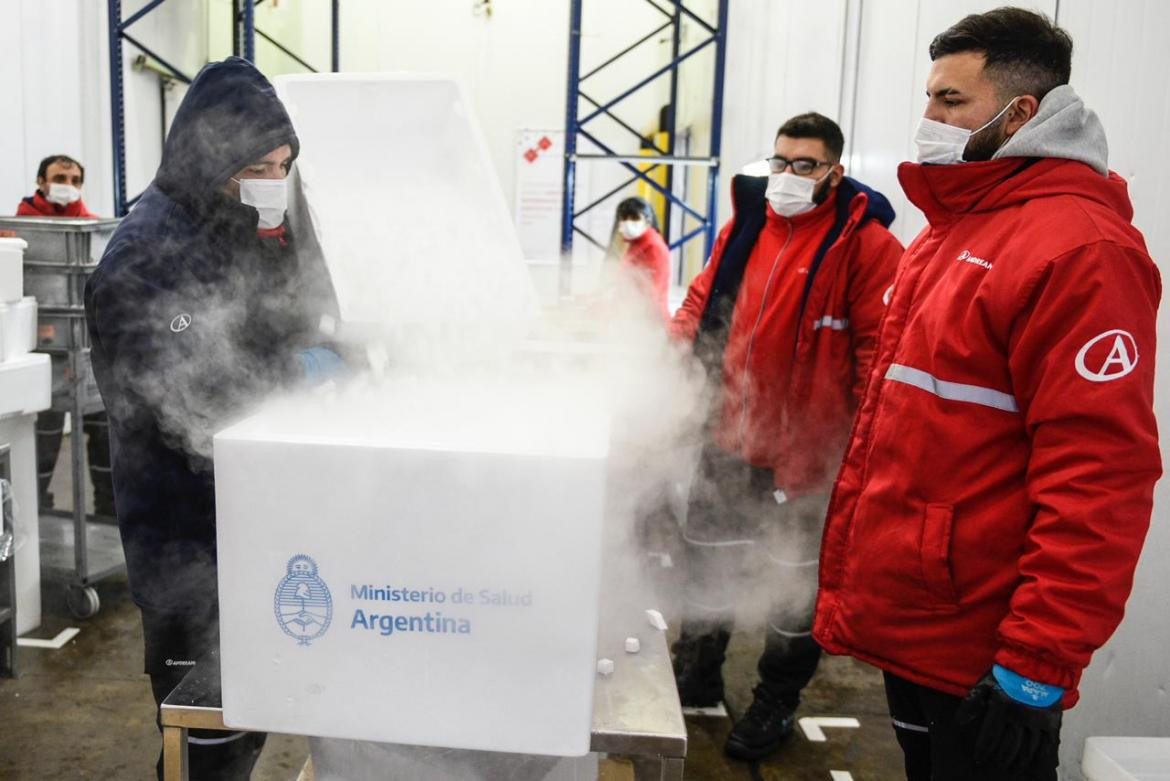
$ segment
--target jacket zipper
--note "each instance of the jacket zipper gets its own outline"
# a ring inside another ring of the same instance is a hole
[[[774,259],[763,293],[759,312],[750,337],[745,358],[744,374],[742,382],[741,417],[738,434],[738,448],[743,450],[750,392],[750,363],[754,347],[754,342],[766,308],[769,293],[779,262],[790,243],[793,235],[793,226],[789,220],[788,225],[788,234],[783,245]]]

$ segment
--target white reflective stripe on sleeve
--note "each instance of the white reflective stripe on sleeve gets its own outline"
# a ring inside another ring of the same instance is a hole
[[[755,540],[747,539],[737,539],[718,541],[701,541],[690,538],[684,534],[683,539],[687,544],[700,547],[720,547],[749,546],[757,544]]]
[[[836,319],[831,316],[825,316],[814,322],[814,331],[823,327],[838,331],[842,331],[848,329],[849,325],[849,320],[845,318]]]
[[[903,729],[908,731],[924,733],[929,733],[928,727],[908,723],[895,719],[891,719],[893,725],[897,728]]]
[[[236,732],[221,738],[200,738],[188,736],[188,743],[194,745],[210,746],[213,745],[220,745],[235,741],[250,733],[247,732]]]
[[[977,404],[1009,412],[1019,412],[1015,396],[989,388],[940,380],[924,371],[899,364],[891,364],[885,375],[885,380],[892,380],[913,386],[947,400]]]

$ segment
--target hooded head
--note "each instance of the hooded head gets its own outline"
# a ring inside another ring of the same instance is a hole
[[[269,81],[250,63],[240,58],[232,58],[206,65],[193,81],[176,114],[166,141],[155,184],[170,195],[188,202],[203,202],[221,194],[233,175],[282,145],[290,145],[294,160],[299,151],[299,143],[288,115]]]

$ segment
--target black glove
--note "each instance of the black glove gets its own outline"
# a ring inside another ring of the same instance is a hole
[[[1008,695],[990,670],[976,685],[956,711],[956,722],[967,743],[976,766],[988,767],[1011,774],[1020,774],[1054,769],[1058,763],[1059,736],[1062,719],[1062,710],[1059,701],[1047,707],[1036,707],[1022,703]]]

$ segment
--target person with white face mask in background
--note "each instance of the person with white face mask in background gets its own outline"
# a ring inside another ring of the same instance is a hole
[[[712,706],[723,700],[722,666],[737,606],[764,598],[772,604],[765,628],[766,641],[752,704],[734,726],[724,749],[731,757],[756,760],[776,751],[793,729],[801,691],[815,672],[821,651],[811,637],[811,614],[816,585],[818,547],[827,499],[867,377],[884,303],[902,246],[887,229],[895,214],[886,198],[845,175],[841,160],[845,140],[837,123],[817,113],[805,113],[783,123],[775,137],[770,177],[736,176],[732,182],[734,216],[722,229],[707,268],[696,277],[671,325],[675,337],[691,343],[713,386],[708,435],[691,489],[684,537],[687,575],[681,635],[673,650],[676,679],[683,706]]]
[[[829,652],[853,655],[883,669],[892,723],[910,781],[1056,781],[1062,710],[1077,704],[1080,674],[1120,622],[1151,516],[1153,487],[1162,470],[1153,405],[1159,275],[1136,228],[1125,181],[1108,168],[1104,127],[1069,86],[1073,43],[1066,32],[1032,11],[1008,7],[968,16],[932,40],[925,115],[916,133],[919,163],[903,163],[897,172],[907,195],[929,221],[900,261],[871,376],[826,522],[814,636]]]
[[[55,154],[41,160],[36,177],[37,188],[33,195],[22,199],[18,206],[17,217],[96,218],[87,208],[82,198],[85,170],[81,163],[67,155]],[[95,517],[102,521],[112,521],[114,517],[113,496],[110,475],[108,424],[104,411],[84,415],[83,427],[87,448],[87,459],[93,492]],[[48,489],[58,461],[63,436],[65,413],[48,409],[36,415],[36,442],[39,506],[43,511],[54,508],[54,496]],[[63,356],[53,356],[54,361],[65,360]]]
[[[619,202],[615,216],[616,234],[627,244],[620,260],[623,270],[633,278],[665,322],[670,320],[668,302],[671,261],[669,249],[658,228],[658,222],[653,208],[644,198],[632,197]]]
[[[341,360],[319,332],[322,315],[338,316],[332,288],[320,258],[299,249],[286,218],[286,179],[300,146],[288,115],[267,79],[246,60],[231,58],[205,66],[190,86],[172,122],[156,177],[116,230],[85,289],[85,303],[95,377],[109,416],[115,501],[132,597],[142,612],[146,668],[156,703],[160,703],[190,670],[218,651],[215,490],[211,443],[213,434],[269,396],[338,370]],[[262,734],[191,731],[188,753],[192,778],[247,779],[265,738]]]
[[[50,155],[42,160],[38,168],[36,183],[37,188],[33,195],[22,199],[18,207],[16,216],[94,218],[98,216],[89,211],[82,200],[82,190],[85,175],[84,168],[79,162],[66,155]]]

